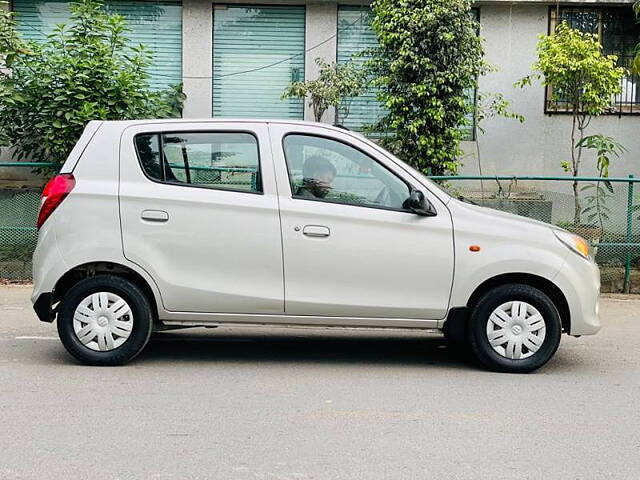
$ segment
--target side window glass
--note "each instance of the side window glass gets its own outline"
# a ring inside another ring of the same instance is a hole
[[[154,134],[145,134],[135,136],[135,143],[137,152],[141,165],[148,176],[155,180],[159,181],[162,179],[161,168],[161,159],[158,135]]]
[[[177,185],[189,185],[207,188],[224,189],[251,192],[262,192],[260,177],[258,146],[256,138],[247,133],[185,132],[165,132],[160,134],[150,134],[138,135],[135,141],[140,162],[147,175],[154,180]]]
[[[285,137],[284,146],[292,192],[294,198],[328,201],[353,205],[398,209],[403,209],[403,205],[410,193],[408,185],[396,175],[372,158],[353,147],[337,141],[315,136],[293,134]]]

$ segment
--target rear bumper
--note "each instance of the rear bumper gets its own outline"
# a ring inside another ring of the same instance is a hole
[[[52,307],[52,293],[48,292],[40,294],[34,302],[33,307],[40,321],[49,323],[53,322],[54,318],[54,313]]]

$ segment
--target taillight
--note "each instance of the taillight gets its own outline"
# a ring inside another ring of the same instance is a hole
[[[38,231],[44,223],[53,212],[73,189],[75,185],[75,177],[71,174],[61,174],[51,179],[45,186],[41,197],[39,214],[36,225]]]

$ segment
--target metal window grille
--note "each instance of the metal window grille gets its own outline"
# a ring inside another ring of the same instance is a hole
[[[631,72],[630,67],[634,58],[634,48],[640,41],[640,24],[636,23],[634,14],[630,6],[601,8],[595,7],[551,7],[549,32],[554,31],[557,25],[566,21],[570,27],[585,32],[597,35],[603,47],[603,53],[607,55],[616,55],[618,59],[618,65],[627,68],[628,72],[621,80],[621,92],[612,98],[611,107],[606,113],[619,115],[640,114],[640,75]],[[553,86],[548,86],[546,94],[545,113],[571,113],[572,105],[560,95],[554,95]]]

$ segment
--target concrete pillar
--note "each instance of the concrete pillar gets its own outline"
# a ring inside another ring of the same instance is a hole
[[[184,91],[187,96],[185,103],[183,115],[184,118],[207,118],[212,116],[212,56],[213,6],[211,0],[183,0],[183,23],[182,27],[183,39],[183,77]]]
[[[327,63],[336,62],[337,58],[337,3],[332,3],[323,2],[321,3],[311,2],[306,3],[306,47],[307,52],[305,56],[305,80],[311,80],[317,78],[319,70],[315,62],[315,58],[322,57]],[[335,123],[335,113],[334,109],[329,109],[323,117],[322,121],[331,124]],[[305,120],[314,120],[313,112],[309,105],[309,101],[305,101],[305,111],[304,116]]]

